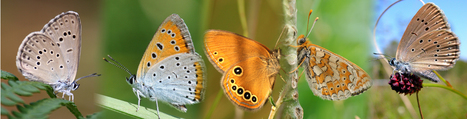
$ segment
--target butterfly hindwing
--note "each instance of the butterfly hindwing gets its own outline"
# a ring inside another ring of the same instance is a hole
[[[302,66],[305,67],[305,71],[307,74],[307,80],[310,87],[314,94],[324,99],[331,100],[343,100],[355,95],[357,95],[365,91],[371,87],[370,77],[365,71],[356,65],[344,58],[321,47],[310,43],[311,42],[305,42],[307,48],[300,48],[299,53],[299,61],[304,60]]]
[[[177,105],[192,104],[200,102],[202,99],[202,95],[201,95],[204,90],[205,78],[206,74],[205,73],[204,64],[202,58],[197,54],[185,54],[179,53],[165,58],[158,63],[151,67],[148,71],[141,79],[146,79],[141,81],[144,85],[150,88],[149,92],[151,96],[156,96],[158,99],[171,104]]]
[[[238,63],[232,65],[224,74],[221,81],[221,85],[225,93],[230,100],[241,107],[251,110],[260,109],[264,104],[272,91],[274,83],[275,77],[276,76],[271,74],[277,74],[277,70],[268,70],[265,63],[261,57],[251,57],[245,59]],[[266,75],[270,74],[272,75]]]

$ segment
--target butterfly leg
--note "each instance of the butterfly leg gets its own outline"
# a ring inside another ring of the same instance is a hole
[[[69,101],[70,99],[71,97],[71,101],[74,102],[74,95],[71,93],[66,94],[69,96]]]
[[[140,106],[140,99],[141,101],[140,94],[141,92],[137,90],[134,88],[133,87],[133,92],[134,92],[138,99],[138,106],[136,111],[138,111]]]
[[[296,71],[297,69],[298,71],[298,68],[302,65],[305,60],[305,58],[303,58],[300,62],[300,63],[295,69],[288,73],[292,73]]]
[[[62,91],[62,99],[64,99],[65,92],[64,94]]]
[[[158,118],[160,119],[159,110],[157,98],[155,98],[156,105]]]

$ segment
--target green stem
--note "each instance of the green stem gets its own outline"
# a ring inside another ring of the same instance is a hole
[[[210,119],[214,110],[215,110],[220,101],[221,98],[223,94],[222,95],[222,90],[219,90],[217,94],[213,104],[210,109],[205,119]]]
[[[433,70],[434,73],[445,83],[448,87],[452,88],[452,85],[440,75],[439,74],[437,71]]]
[[[467,96],[464,94],[463,94],[457,90],[447,86],[438,84],[430,83],[423,83],[422,86],[425,87],[437,87],[446,89],[459,95],[467,100]]]
[[[248,31],[246,18],[245,11],[245,5],[244,0],[237,0],[238,5],[239,15],[243,31],[243,36],[248,37],[249,37]]]

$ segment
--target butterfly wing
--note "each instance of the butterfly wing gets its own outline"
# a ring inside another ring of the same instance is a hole
[[[306,44],[307,48],[300,48],[299,55],[299,59],[304,61],[302,65],[304,67],[307,74],[307,80],[310,88],[316,96],[329,100],[343,100],[355,95],[362,93],[371,87],[370,77],[365,71],[356,65],[346,59],[319,46],[312,44]]]
[[[77,71],[80,56],[81,40],[81,25],[78,13],[71,11],[64,13],[57,16],[48,22],[40,32],[34,32],[28,35],[23,41],[19,48],[16,63],[19,70],[27,79],[35,81],[41,81],[50,84],[58,83],[58,81],[67,81],[72,82],[75,78]]]
[[[435,31],[431,31],[416,39],[419,41],[409,46],[409,50],[407,54],[411,56],[408,60],[410,63],[411,71],[424,71],[428,69],[435,70],[446,70],[453,67],[455,63],[459,58],[460,52],[459,48],[460,42],[453,32],[445,30],[439,30]]]
[[[414,16],[407,27],[400,41],[397,49],[396,56],[397,60],[404,62],[407,62],[414,56],[411,51],[412,48],[409,46],[415,46],[411,44],[418,44],[420,40],[418,38],[429,32],[439,30],[450,30],[449,23],[448,25],[447,19],[444,14],[439,7],[435,5],[432,3],[426,3],[425,5],[421,7],[417,13]]]
[[[253,110],[260,109],[268,99],[273,87],[275,79],[275,74],[277,74],[278,70],[274,71],[268,70],[265,66],[267,65],[262,58],[258,57],[253,57],[245,59],[241,62],[236,63],[231,66],[224,74],[221,81],[221,85],[226,95],[232,102],[245,109]]]
[[[180,53],[168,57],[162,60],[158,63],[152,66],[149,70],[144,76],[145,81],[142,81],[143,85],[148,86],[149,88],[149,98],[153,98],[150,96],[156,96],[158,100],[161,100],[169,103],[173,105],[181,105],[198,103],[203,99],[204,86],[206,75],[205,66],[203,61],[200,55],[196,54],[188,54]]]
[[[250,57],[257,57],[259,56],[268,57],[271,55],[272,51],[265,46],[258,42],[242,36],[231,32],[218,30],[208,30],[205,35],[205,52],[209,57],[208,59],[219,72],[223,73],[231,67],[235,63],[237,63]]]
[[[192,104],[200,102],[203,96],[205,74],[204,65],[201,57],[195,52],[189,32],[187,27],[183,20],[176,14],[172,14],[171,16],[167,17],[158,29],[145,52],[138,68],[137,77],[136,82],[140,83],[144,87],[139,90],[147,90],[149,99],[156,97],[161,100],[169,103],[176,107],[178,110],[186,111],[185,104]]]
[[[183,20],[176,14],[172,14],[164,20],[164,21],[159,27],[150,43],[145,52],[140,62],[137,73],[137,77],[142,77],[149,69],[152,65],[157,63],[166,58],[175,54],[181,53],[185,53],[194,54],[195,50],[193,46],[191,37],[187,27]],[[143,78],[137,78],[138,80]]]
[[[221,81],[221,85],[227,97],[235,104],[245,109],[252,110],[260,109],[264,104],[272,91],[276,75],[279,71],[280,67],[278,59],[276,56],[278,52],[272,52],[265,46],[257,42],[239,35],[230,32],[217,30],[209,30],[205,36],[205,51],[208,56],[210,61],[216,68],[220,72],[224,74]]]

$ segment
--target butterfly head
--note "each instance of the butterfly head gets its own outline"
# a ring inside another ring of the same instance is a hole
[[[306,37],[304,35],[300,35],[297,39],[297,45],[307,44],[305,43],[308,41]]]
[[[132,85],[136,84],[137,80],[136,82],[136,75],[132,75],[128,78],[127,76],[126,79],[127,83],[131,85]]]
[[[397,63],[398,63],[396,59],[394,58],[390,59],[392,60],[388,60],[388,61],[391,66],[395,66],[396,64]]]
[[[71,91],[77,90],[79,88],[80,84],[77,84],[75,80],[71,85]]]
[[[394,71],[395,70],[403,72],[410,72],[411,67],[410,66],[408,63],[401,62],[396,59],[397,58],[392,58],[392,59],[388,61],[391,66],[395,67]]]

